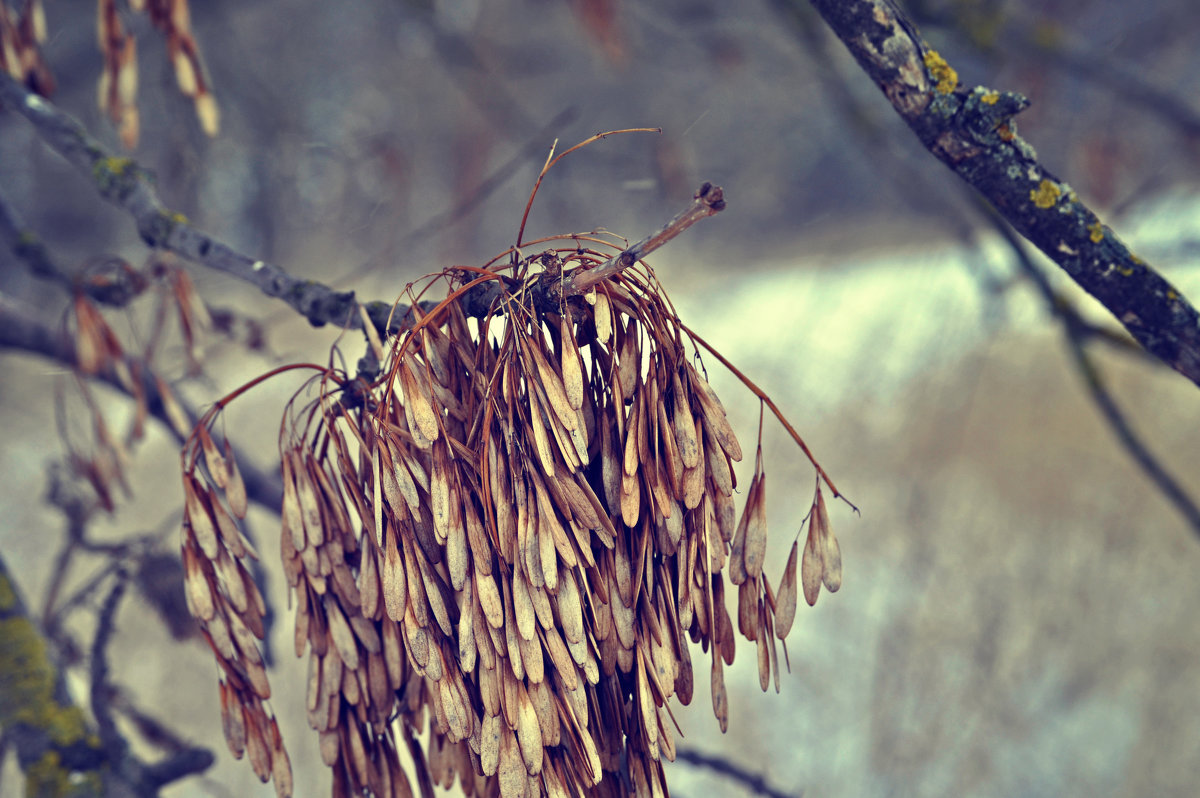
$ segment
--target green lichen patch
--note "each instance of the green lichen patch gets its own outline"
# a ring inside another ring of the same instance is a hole
[[[1093,243],[1098,243],[1103,240],[1104,234],[1103,224],[1098,220],[1097,220],[1088,226],[1089,238]]]
[[[129,195],[136,185],[140,172],[133,160],[125,157],[99,157],[92,164],[92,174],[98,191],[106,198],[120,200]]]
[[[56,701],[54,693],[57,674],[48,657],[43,640],[30,619],[17,615],[0,619],[0,728],[6,729],[19,724],[45,731],[54,743],[65,746],[85,740],[88,732],[82,712],[76,706],[65,706]]]
[[[114,175],[120,176],[126,174],[133,165],[132,159],[127,157],[118,157],[114,156],[101,159],[101,163],[97,167]]]
[[[985,104],[992,105],[996,104],[1001,96],[1000,92],[994,90],[986,92],[980,96],[980,102]]]
[[[935,50],[930,50],[925,53],[923,60],[926,67],[934,81],[936,91],[942,94],[952,93],[958,87],[958,74]]]
[[[16,595],[14,590],[5,573],[0,572],[0,612],[8,611],[16,605]]]
[[[99,796],[105,794],[104,784],[101,775],[95,771],[81,772],[73,770],[63,762],[59,752],[49,749],[42,757],[25,769],[25,798],[82,798],[86,796]]]
[[[1037,188],[1030,191],[1030,198],[1038,208],[1047,209],[1054,207],[1062,193],[1058,186],[1052,181],[1048,179],[1043,179]]]

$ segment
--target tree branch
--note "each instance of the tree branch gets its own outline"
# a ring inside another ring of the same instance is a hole
[[[101,196],[133,215],[143,241],[150,247],[167,250],[198,264],[224,272],[257,287],[264,295],[284,301],[316,326],[332,323],[340,327],[360,328],[362,321],[354,291],[339,292],[317,281],[297,279],[278,266],[243,255],[222,242],[191,226],[185,217],[168,209],[157,194],[151,174],[129,158],[111,156],[75,119],[6,75],[0,72],[0,101],[20,113],[33,125],[39,136],[92,182]],[[572,293],[582,293],[588,287],[619,272],[659,247],[699,220],[724,208],[721,189],[705,184],[693,205],[654,234],[597,269],[578,273]],[[50,265],[43,248],[20,250],[19,245],[30,236],[6,203],[0,206],[0,228],[19,257],[30,261],[35,272],[54,274],[59,281],[70,282]],[[380,332],[399,332],[412,318],[409,306],[375,301],[362,304],[367,314]],[[492,300],[498,288],[495,284],[481,284],[464,297],[464,307],[470,315],[485,316],[492,312]]]
[[[1074,308],[1060,300],[1047,278],[1033,261],[1020,239],[1002,219],[984,208],[984,213],[1011,248],[1022,270],[1036,287],[1052,313],[1061,320],[1066,344],[1079,374],[1093,402],[1128,454],[1148,478],[1186,520],[1196,533],[1200,535],[1200,508],[1184,488],[1149,449],[1135,430],[1106,384],[1100,371],[1087,350],[1086,340],[1096,336],[1095,327],[1082,318]]]
[[[0,101],[25,117],[35,128],[39,136],[86,177],[103,197],[132,215],[143,240],[150,247],[168,250],[194,262],[231,275],[257,287],[263,294],[284,301],[316,326],[332,323],[340,326],[357,327],[361,324],[354,292],[338,292],[318,282],[295,278],[279,267],[244,255],[190,225],[184,216],[168,209],[157,194],[151,174],[129,158],[113,156],[75,119],[44,99],[30,92],[7,74],[0,73]]]
[[[0,292],[0,349],[12,349],[42,356],[70,368],[78,366],[73,343],[64,332],[45,323],[24,304]],[[267,474],[240,457],[238,462],[250,499],[277,513],[282,505],[282,481],[276,476]],[[166,426],[181,444],[184,440],[172,422],[163,398],[148,368],[136,370],[144,376],[141,387],[149,413]],[[111,369],[95,376],[110,387],[134,398]],[[185,410],[193,423],[197,415]]]
[[[723,757],[707,754],[688,748],[679,748],[676,752],[676,761],[681,761],[697,767],[707,768],[736,782],[751,794],[765,796],[769,798],[801,798],[803,791],[795,794],[786,793],[771,787],[763,775],[749,770]]]
[[[1016,135],[1012,117],[1030,104],[1019,94],[982,88],[960,89],[955,71],[921,39],[914,26],[892,0],[811,0],[812,4],[928,150],[983,195],[1016,230],[1065,270],[1078,284],[1102,303],[1146,350],[1200,386],[1200,314],[1176,288],[1132,252],[1078,198],[1072,189],[1043,167],[1032,148]]]

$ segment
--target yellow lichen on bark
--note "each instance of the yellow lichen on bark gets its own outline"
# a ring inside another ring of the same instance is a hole
[[[957,73],[936,51],[930,50],[925,53],[923,61],[936,83],[935,88],[939,93],[946,94],[953,92],[958,85],[958,78]]]
[[[1048,179],[1043,179],[1039,184],[1038,188],[1030,191],[1030,198],[1038,208],[1047,209],[1054,207],[1061,195],[1061,191],[1055,183]]]

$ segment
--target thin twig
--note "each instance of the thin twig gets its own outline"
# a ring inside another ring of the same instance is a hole
[[[118,761],[123,757],[127,744],[117,728],[111,709],[107,650],[113,634],[115,617],[126,588],[127,574],[123,569],[117,569],[115,581],[99,610],[96,629],[91,649],[90,672],[90,692],[93,718],[95,718],[101,743],[111,761]]]
[[[850,507],[856,514],[860,514],[859,508],[839,491],[802,438],[768,394],[764,391],[715,348],[683,323],[679,322],[681,328],[697,343],[713,356],[769,409],[797,444],[818,473],[819,478],[825,482],[835,497]]]
[[[796,793],[787,793],[771,787],[764,776],[760,773],[749,770],[723,757],[707,754],[688,748],[678,748],[676,752],[676,761],[681,761],[697,767],[707,768],[736,782],[752,794],[767,796],[767,798],[803,798],[803,791]]]
[[[46,323],[26,305],[0,292],[0,349],[10,348],[40,355],[72,369],[78,365],[73,343],[61,330]],[[248,497],[257,503],[277,512],[282,504],[282,484],[278,476],[266,474],[244,458],[239,458],[239,467],[246,485]],[[149,369],[140,369],[143,376],[142,388],[149,413],[166,426],[181,444],[184,439],[175,428]],[[124,394],[132,396],[113,371],[109,370],[94,377]],[[192,420],[198,416],[184,406],[184,411]]]
[[[563,296],[583,294],[593,286],[614,276],[664,245],[697,222],[719,212],[725,208],[722,188],[706,182],[697,191],[691,204],[667,223],[664,227],[615,256],[600,266],[593,268],[576,270],[563,286]]]
[[[1093,327],[1080,317],[1074,307],[1061,301],[1045,276],[1033,261],[1015,232],[997,215],[985,211],[985,215],[1008,244],[1023,271],[1041,294],[1051,312],[1062,321],[1064,338],[1077,370],[1094,403],[1128,454],[1164,497],[1171,502],[1196,533],[1200,535],[1200,508],[1174,476],[1163,466],[1137,433],[1107,386],[1097,365],[1087,351],[1086,340],[1093,335]]]

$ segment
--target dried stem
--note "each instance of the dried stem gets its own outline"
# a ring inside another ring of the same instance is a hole
[[[835,497],[847,504],[857,515],[860,511],[858,507],[848,499],[839,491],[813,454],[802,438],[773,401],[758,385],[751,380],[719,352],[687,326],[680,322],[680,327],[697,343],[716,358],[720,363],[743,383],[773,414],[801,449],[814,467],[820,477],[828,486]]]
[[[596,134],[556,155],[557,138],[553,143],[532,189],[523,213],[519,227],[515,246],[518,250],[522,244],[524,232],[532,206],[543,179],[551,168],[567,155],[594,142],[617,134],[637,132],[646,132],[661,133],[661,128],[630,128],[619,130],[609,131]]]
[[[612,277],[635,264],[639,260],[661,247],[700,220],[716,214],[725,208],[722,188],[705,182],[694,196],[693,202],[658,231],[623,251],[600,266],[592,269],[577,270],[563,287],[563,296],[583,294],[595,285]]]

